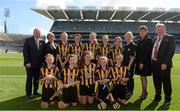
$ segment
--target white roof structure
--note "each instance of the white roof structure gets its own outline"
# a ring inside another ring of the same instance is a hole
[[[132,9],[129,7],[120,7],[117,9],[112,8],[114,7],[109,6],[105,6],[98,9],[96,7],[92,6],[87,6],[81,9],[80,9],[76,6],[68,6],[64,9],[61,8],[57,6],[50,6],[47,8],[43,8],[45,9],[39,8],[32,8],[32,10],[51,19],[56,20],[98,20],[103,20],[114,21],[112,20],[126,21],[131,20],[138,21],[142,20],[151,22],[151,21],[155,20],[160,21],[165,21],[179,22],[180,20],[180,9],[178,8],[172,8],[168,10],[167,10],[164,8],[159,8],[161,7],[154,8],[151,10],[145,7],[137,7],[136,9]]]

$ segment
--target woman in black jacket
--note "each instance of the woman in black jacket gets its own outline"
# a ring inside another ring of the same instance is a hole
[[[148,34],[147,36],[148,31],[147,27],[143,25],[138,28],[139,32],[140,39],[139,39],[137,43],[136,54],[136,73],[138,76],[139,74],[141,78],[142,88],[142,93],[140,97],[139,96],[139,100],[144,100],[147,96],[148,95],[147,88],[147,78],[145,77],[150,76],[151,76],[151,56],[152,48],[153,44],[151,38],[149,38]]]
[[[55,42],[54,44],[55,36],[53,33],[49,32],[47,35],[47,39],[48,41],[45,45],[45,56],[50,53],[51,54],[56,58],[56,49],[57,45]],[[55,58],[55,60],[56,60],[56,59]]]

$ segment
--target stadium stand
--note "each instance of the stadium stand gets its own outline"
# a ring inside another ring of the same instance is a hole
[[[83,7],[81,10],[79,7],[73,6],[67,6],[64,10],[60,7],[56,6],[50,6],[44,9],[40,8],[33,8],[32,10],[50,19],[54,20],[54,22],[50,30],[50,32],[54,33],[56,37],[56,41],[59,42],[59,34],[62,32],[67,32],[69,36],[69,41],[71,44],[74,40],[73,39],[73,35],[78,33],[82,35],[82,37],[83,43],[88,42],[88,37],[90,32],[95,32],[99,35],[98,36],[97,38],[100,43],[101,39],[101,35],[108,34],[110,38],[110,43],[112,44],[113,43],[113,39],[116,35],[120,35],[123,39],[123,35],[128,31],[132,31],[134,35],[135,41],[137,40],[138,36],[138,32],[137,28],[141,25],[146,25],[148,28],[150,37],[154,37],[155,36],[154,29],[155,24],[160,21],[160,22],[164,22],[167,28],[167,32],[175,37],[177,45],[177,50],[179,53],[180,43],[180,9],[178,8],[172,8],[168,10],[164,9],[165,8],[156,7],[151,10],[145,7],[138,7],[134,9],[130,7],[119,7],[118,9],[114,9],[114,8],[110,6],[106,6],[99,8],[99,9],[93,6],[89,6]],[[21,47],[16,49],[21,52],[23,44],[23,40],[26,36],[30,36],[29,35],[9,34],[4,34],[0,33],[0,42],[1,48],[5,49],[6,44],[13,47]]]
[[[0,33],[0,52],[6,52],[4,51],[8,50],[8,52],[22,52],[22,50],[25,38],[29,37],[31,35],[18,34],[14,34]]]

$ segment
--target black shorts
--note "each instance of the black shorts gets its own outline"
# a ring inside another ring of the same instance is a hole
[[[123,99],[125,99],[126,95],[126,86],[119,84],[117,84],[113,86],[112,92],[113,98],[117,101],[118,98]]]
[[[77,102],[77,87],[76,86],[74,87],[70,86],[72,87],[67,88],[63,88],[62,91],[62,99],[64,103],[73,103]]]
[[[102,85],[99,84],[98,87],[98,100],[99,98],[101,102],[102,101],[106,102],[107,101],[106,98],[110,92],[109,87],[109,85],[104,85],[106,86]]]
[[[42,101],[50,103],[48,102],[50,102],[50,98],[54,95],[56,88],[55,90],[52,88],[47,88],[43,87],[42,90],[42,98],[41,96]]]
[[[93,84],[88,86],[84,85],[79,85],[80,95],[85,96],[95,96],[95,84]]]

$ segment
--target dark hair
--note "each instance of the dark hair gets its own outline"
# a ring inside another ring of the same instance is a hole
[[[75,33],[74,38],[77,37],[75,36],[80,37],[80,43],[79,43],[81,47],[82,45],[82,38],[81,34],[76,34]]]
[[[81,38],[81,34],[75,34],[74,37],[78,36],[79,37]]]
[[[143,25],[142,25],[138,27],[138,30],[143,30],[148,31],[148,30],[147,26]]]
[[[90,51],[87,51],[83,52],[83,53],[80,60],[78,62],[78,66],[79,68],[83,68],[83,67],[85,64],[85,58],[84,57],[88,54],[92,54],[92,52]]]

